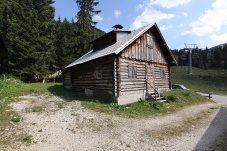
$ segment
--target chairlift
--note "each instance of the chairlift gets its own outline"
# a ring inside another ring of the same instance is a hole
[[[207,54],[207,59],[209,60],[214,58],[214,55],[210,53]]]
[[[182,54],[184,55],[181,55],[181,59],[184,60],[185,60],[187,59],[186,55]]]
[[[199,58],[199,54],[198,53],[194,53],[193,55],[193,59],[198,59]]]

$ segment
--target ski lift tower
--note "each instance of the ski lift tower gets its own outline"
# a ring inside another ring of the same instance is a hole
[[[192,50],[195,49],[196,45],[197,44],[185,43],[185,50],[188,50],[189,52],[189,56],[188,69],[188,74],[192,74],[192,56],[191,53],[192,55]]]

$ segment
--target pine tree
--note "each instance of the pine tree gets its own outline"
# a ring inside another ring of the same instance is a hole
[[[78,36],[78,41],[79,43],[78,47],[81,55],[86,53],[86,52],[90,51],[91,47],[90,42],[94,40],[95,31],[94,30],[94,26],[98,23],[94,21],[93,22],[92,18],[94,14],[97,14],[101,12],[100,10],[94,10],[94,7],[98,5],[100,3],[93,0],[76,0],[77,6],[78,4],[79,11],[77,14],[77,19],[78,19],[76,23],[79,29],[77,34]]]
[[[75,54],[76,55],[75,49],[76,50],[76,39],[75,31],[73,23],[71,23],[65,18],[62,23],[60,19],[60,17],[56,23],[57,27],[55,46],[56,46],[56,48],[57,60],[56,65],[59,70],[64,70],[65,66],[72,62],[76,58]]]
[[[5,36],[6,44],[8,52],[8,68],[10,69],[11,73],[17,75],[30,76],[34,73],[34,69],[33,66],[35,63],[35,58],[30,57],[29,55],[32,55],[33,51],[33,47],[31,41],[32,38],[29,32],[32,31],[30,23],[31,23],[33,16],[32,12],[31,12],[29,6],[28,8],[29,1],[9,0],[7,6],[7,16],[6,20],[7,22],[5,27],[6,31]]]
[[[36,34],[35,32],[36,38],[36,51],[38,55],[37,62],[36,62],[38,74],[39,76],[44,77],[53,72],[56,70],[55,64],[56,58],[54,43],[55,39],[55,30],[54,12],[54,8],[50,5],[54,3],[53,2],[52,0],[33,0],[33,4],[35,15],[36,20],[35,21],[35,25],[34,25],[37,30]]]
[[[7,7],[7,0],[2,0],[0,4],[0,74],[6,73],[7,69],[7,64],[8,58],[7,60],[8,54],[6,47],[5,38],[6,29],[7,29],[5,25],[6,25]]]
[[[53,42],[54,38],[53,34],[54,26],[54,20],[53,22],[54,14],[54,8],[50,5],[53,3],[52,0],[7,0],[6,14],[4,20],[5,22],[2,28],[5,32],[4,33],[5,41],[7,49],[8,54],[7,55],[9,73],[18,76],[28,79],[34,79],[38,75],[44,76],[48,74],[54,61],[54,47]]]

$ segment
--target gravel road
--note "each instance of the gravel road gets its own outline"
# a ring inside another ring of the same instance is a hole
[[[25,151],[48,151],[52,150],[57,151],[105,151],[112,150],[116,151],[134,150],[143,151],[175,150],[179,151],[206,150],[226,150],[227,146],[227,108],[226,97],[218,96],[212,96],[219,103],[207,103],[202,105],[187,107],[175,113],[164,116],[159,116],[143,119],[127,118],[104,114],[91,111],[82,107],[80,102],[76,101],[70,102],[66,102],[62,99],[56,96],[40,95],[29,95],[27,96],[20,97],[18,102],[11,104],[13,110],[17,112],[23,118],[15,127],[18,136],[22,135],[31,136],[32,141],[28,144],[24,143],[16,142],[9,146],[0,146],[0,150]],[[31,111],[38,107],[43,107],[38,112]],[[206,115],[204,117],[200,115]]]
[[[217,103],[220,104],[227,104],[227,96],[221,95],[219,95],[211,94],[212,99],[211,97],[211,99]],[[196,92],[199,93],[201,95],[208,97],[208,93]]]

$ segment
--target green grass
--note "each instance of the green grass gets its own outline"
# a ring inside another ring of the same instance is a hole
[[[149,101],[143,100],[141,99],[139,102],[131,104],[125,105],[117,105],[116,103],[106,104],[98,102],[82,102],[82,105],[87,108],[98,112],[101,112],[109,114],[118,115],[126,117],[139,117],[139,118],[143,117],[147,117],[156,115],[165,114],[171,113],[183,108],[183,107],[193,105],[205,103],[211,101],[206,98],[192,91],[178,90],[173,90],[169,91],[163,92],[163,96],[167,99],[167,102],[163,103]]]
[[[29,112],[40,112],[44,111],[44,106],[35,106],[29,109],[26,110]]]
[[[8,108],[8,104],[15,101],[14,97],[33,93],[44,94],[50,94],[58,96],[68,101],[81,101],[82,105],[86,108],[99,112],[103,112],[108,114],[112,114],[125,116],[132,117],[143,117],[160,114],[164,114],[176,111],[178,109],[188,105],[192,105],[204,102],[204,100],[207,101],[205,98],[199,95],[194,92],[188,91],[174,90],[163,93],[164,97],[169,101],[166,103],[150,102],[143,100],[138,101],[140,102],[122,106],[115,103],[107,104],[94,101],[90,101],[93,99],[89,99],[80,94],[76,93],[72,90],[66,89],[61,84],[57,83],[36,83],[26,84],[19,81],[15,79],[11,79],[13,80],[1,81],[0,82],[3,89],[0,96],[0,100],[6,97],[5,102],[0,104],[0,121],[5,121],[11,118],[9,114],[5,114],[5,110]],[[37,106],[31,109],[32,112],[39,112],[43,110],[43,107],[37,107]],[[64,103],[55,102],[59,109],[64,107]]]
[[[176,67],[172,67],[172,82],[175,83],[184,85],[191,90],[195,91],[199,91],[204,92],[216,94],[227,95],[227,75],[225,71],[210,70],[206,70],[195,68],[192,69],[193,74],[189,75],[187,72],[187,67],[185,66],[174,66]]]
[[[35,93],[50,93],[47,89],[51,87],[52,86],[57,85],[54,83],[44,83],[46,84],[40,83],[34,83],[28,84],[30,83],[24,83],[17,79],[12,78],[5,80],[6,81],[0,80],[0,100],[6,98],[4,97],[10,98],[25,95]]]
[[[30,145],[32,143],[33,137],[30,135],[23,135],[25,136],[21,136],[20,140],[27,145]]]

